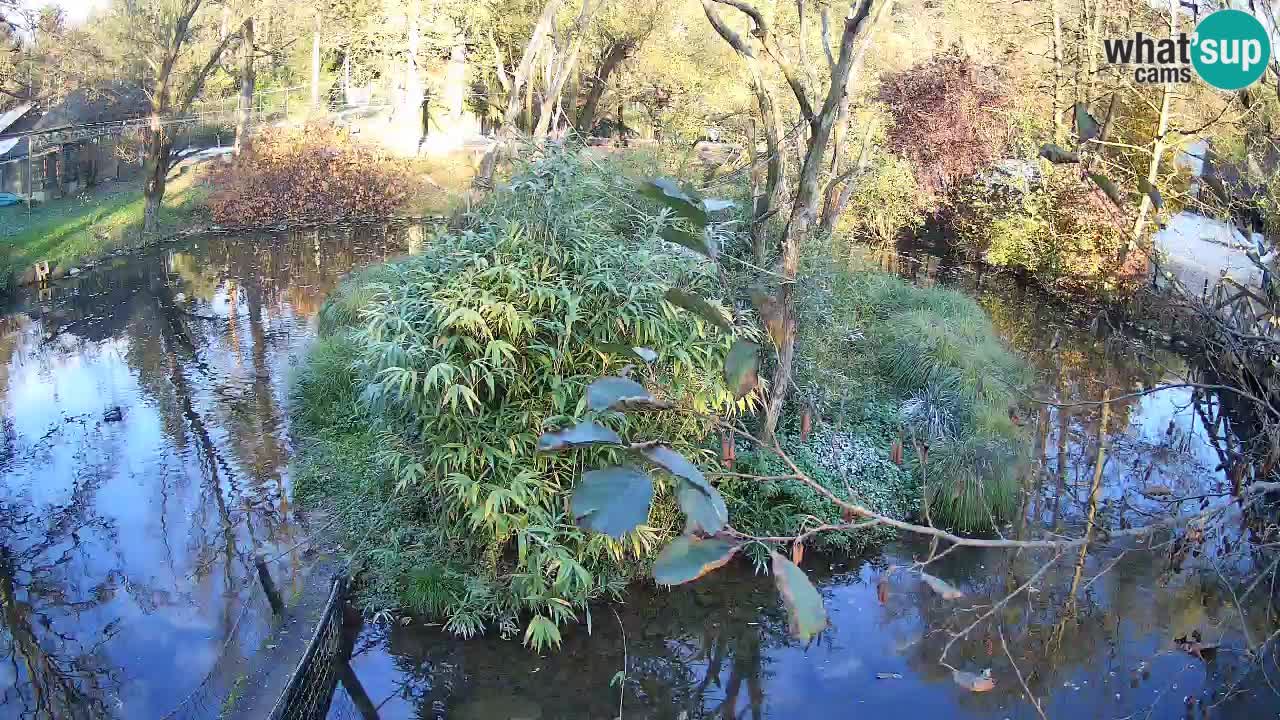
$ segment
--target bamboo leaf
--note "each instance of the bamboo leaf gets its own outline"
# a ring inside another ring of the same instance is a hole
[[[740,547],[720,538],[703,539],[681,536],[671,541],[659,554],[654,564],[653,575],[656,582],[663,585],[675,585],[690,582],[728,563]]]
[[[1139,191],[1145,194],[1150,200],[1153,206],[1158,210],[1163,209],[1163,199],[1158,189],[1143,176],[1138,182]]]
[[[728,510],[723,497],[715,488],[708,486],[704,488],[689,482],[680,481],[676,494],[678,504],[688,519],[687,532],[696,532],[709,535],[719,532],[728,523]]]
[[[809,643],[827,627],[827,616],[821,595],[810,581],[805,573],[795,563],[775,552],[772,554],[772,570],[776,586],[782,598],[788,614],[789,628],[792,635],[802,642]]]
[[[1115,184],[1107,177],[1098,173],[1088,173],[1089,177],[1107,196],[1117,207],[1124,208],[1124,197]]]
[[[740,340],[734,342],[726,358],[724,368],[724,375],[729,387],[734,393],[736,399],[740,399],[750,393],[758,385],[759,346],[752,342]]]
[[[671,304],[699,315],[713,324],[727,331],[732,327],[730,321],[723,312],[701,298],[679,289],[669,289],[664,296],[665,300]]]
[[[584,422],[556,432],[544,433],[539,439],[537,447],[538,452],[549,452],[595,445],[622,445],[622,440],[618,434],[612,430],[595,422]]]
[[[1068,151],[1055,144],[1046,144],[1041,146],[1039,154],[1042,157],[1056,164],[1061,164],[1076,163],[1080,162],[1079,153]]]
[[[1074,107],[1074,113],[1078,142],[1082,144],[1099,137],[1100,131],[1100,127],[1097,121],[1089,112],[1087,106],[1082,102],[1077,102]]]
[[[634,467],[624,466],[590,471],[584,473],[571,499],[572,512],[576,523],[582,527],[620,539],[647,520],[653,495],[652,481],[648,474]]]

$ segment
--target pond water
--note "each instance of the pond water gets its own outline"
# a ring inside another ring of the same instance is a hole
[[[24,291],[0,323],[0,667],[0,718],[199,717],[200,706],[220,703],[240,658],[255,651],[269,629],[269,614],[251,574],[254,553],[266,555],[283,594],[298,589],[310,560],[298,546],[308,528],[290,504],[286,404],[289,374],[312,336],[316,310],[343,272],[402,251],[404,239],[395,231],[340,230],[261,238],[213,237],[115,258],[49,289]]]
[[[269,238],[212,237],[112,260],[50,290],[23,295],[0,331],[0,717],[216,717],[241,659],[262,644],[271,623],[250,573],[253,554],[266,554],[285,593],[297,591],[308,569],[307,518],[289,505],[287,394],[290,370],[302,358],[321,300],[346,270],[402,252],[412,232],[342,229]],[[1248,588],[1227,580],[1273,558],[1252,551],[1182,564],[1165,535],[1090,555],[1078,581],[1073,553],[1056,559],[1030,552],[956,550],[929,568],[967,593],[961,600],[943,601],[910,572],[889,570],[929,554],[928,546],[905,541],[863,558],[808,558],[826,599],[833,627],[810,648],[790,642],[772,581],[740,565],[671,592],[638,586],[623,605],[593,607],[591,624],[566,629],[561,652],[540,658],[514,640],[491,636],[462,641],[421,622],[354,624],[353,674],[381,718],[809,718],[904,713],[906,717],[1037,718],[1022,681],[1050,718],[1280,717],[1280,671],[1271,652],[1250,656],[1275,630],[1270,586]],[[1095,309],[1059,306],[1032,290],[938,255],[892,252],[862,258],[922,283],[945,282],[979,299],[1003,335],[1040,369],[1043,395],[1072,401],[1146,387],[1185,371],[1185,359],[1112,331]],[[1114,403],[1099,515],[1105,528],[1142,525],[1177,498],[1216,495],[1175,503],[1190,513],[1230,488],[1221,458],[1232,450],[1231,417],[1208,398],[1184,388]],[[1028,416],[1041,466],[1028,476],[1024,518],[1001,532],[1079,532],[1087,509],[1101,416],[1096,404]],[[954,683],[948,664],[967,673],[990,669],[995,689],[976,694]],[[1222,647],[1200,659],[1178,649],[1173,639],[1195,631]],[[348,690],[340,687],[330,718],[362,717]],[[992,606],[1025,582],[1033,589],[994,610]],[[971,633],[946,648],[953,634],[980,620]]]

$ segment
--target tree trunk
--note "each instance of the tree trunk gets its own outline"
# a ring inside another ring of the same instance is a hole
[[[235,157],[240,157],[248,148],[252,126],[256,77],[254,61],[255,41],[254,20],[250,18],[245,20],[242,30],[241,84],[234,150]]]
[[[763,265],[769,255],[767,224],[775,208],[781,208],[785,191],[785,153],[782,146],[783,138],[781,121],[763,75],[756,53],[718,16],[713,7],[714,0],[702,0],[705,15],[715,31],[731,46],[744,62],[750,76],[752,90],[755,96],[766,141],[767,155],[767,176],[765,192],[755,198],[751,228],[753,252],[757,264]]]
[[[761,162],[758,149],[757,122],[754,117],[749,120],[746,130],[749,166],[750,194],[753,211],[752,213],[753,221],[750,229],[753,257],[757,264],[762,264],[767,245],[767,234],[763,223],[755,222],[755,218],[759,215],[762,203],[768,203],[764,193],[765,179],[765,169]]]
[[[1107,434],[1110,411],[1109,403],[1110,397],[1110,388],[1103,390],[1101,413],[1097,436],[1097,450],[1089,500],[1084,542],[1081,546],[1077,562],[1075,566],[1069,597],[1070,607],[1074,608],[1077,592],[1083,573],[1091,540],[1095,533],[1095,520],[1097,512],[1101,482],[1106,461],[1107,443]]]
[[[494,175],[501,156],[514,134],[514,126],[520,114],[522,91],[529,82],[533,67],[533,62],[550,30],[562,0],[547,0],[518,66],[509,83],[507,106],[500,126],[495,134],[494,142],[483,158],[480,169],[473,183],[476,189],[483,190],[492,188]]]
[[[870,157],[871,139],[875,124],[868,122],[862,140],[856,165],[852,170],[847,171],[843,186],[833,178],[829,185],[820,223],[821,231],[829,235],[834,233],[835,225],[844,211],[858,185],[857,180],[868,168]]]
[[[320,104],[320,74],[321,68],[320,39],[320,33],[317,29],[313,35],[311,66],[311,103],[313,108],[319,108]]]
[[[594,126],[599,104],[606,90],[610,75],[635,48],[633,40],[628,37],[611,43],[600,64],[590,80],[590,88],[576,122],[576,128],[579,134],[586,136]]]
[[[782,256],[779,269],[783,279],[781,290],[784,326],[784,335],[779,354],[778,365],[772,379],[763,432],[766,438],[773,438],[781,413],[783,404],[791,386],[797,329],[797,313],[795,289],[799,266],[801,244],[810,234],[818,213],[819,178],[839,107],[848,91],[848,79],[861,52],[857,47],[859,38],[867,36],[892,3],[882,2],[869,22],[870,1],[860,7],[858,15],[846,21],[839,58],[831,74],[831,83],[823,106],[810,123],[811,132],[783,241]]]
[[[144,186],[144,217],[143,232],[151,236],[159,230],[159,213],[165,192],[172,144],[172,140],[161,123],[162,111],[153,110],[145,139]]]
[[[1055,142],[1060,144],[1064,142],[1066,138],[1063,91],[1064,90],[1063,63],[1064,47],[1063,32],[1059,0],[1050,0],[1050,6],[1053,36],[1052,41],[1052,48],[1054,65],[1052,110]]]
[[[1171,83],[1163,86],[1160,113],[1154,137],[1151,158],[1145,180],[1153,187],[1156,185],[1170,123],[1171,110],[1174,93]],[[1129,254],[1141,241],[1142,236],[1152,204],[1149,194],[1144,192],[1141,199],[1138,213],[1130,238],[1119,258],[1119,266],[1123,266]],[[1170,0],[1169,6],[1170,16],[1170,38],[1176,34],[1178,29],[1178,0]]]

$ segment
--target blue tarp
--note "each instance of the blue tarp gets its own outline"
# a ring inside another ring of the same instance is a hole
[[[9,193],[0,193],[0,207],[4,207],[17,204],[20,202],[20,198],[16,195]]]

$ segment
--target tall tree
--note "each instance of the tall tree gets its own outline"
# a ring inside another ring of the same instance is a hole
[[[849,80],[875,25],[888,14],[893,0],[864,0],[850,4],[840,37],[838,54],[830,64],[826,89],[817,107],[811,98],[804,79],[780,44],[764,14],[746,0],[702,0],[705,14],[716,32],[728,42],[745,62],[751,74],[767,137],[772,127],[777,135],[778,120],[762,76],[760,57],[767,57],[781,73],[791,91],[808,134],[801,157],[801,166],[779,248],[777,265],[773,275],[781,278],[778,296],[765,303],[776,316],[765,320],[778,331],[772,333],[778,354],[778,363],[771,382],[771,393],[766,410],[764,434],[771,437],[776,429],[791,383],[796,336],[795,284],[798,277],[801,244],[814,233],[820,197],[823,193],[827,148],[849,88]],[[715,11],[714,4],[731,7],[746,15],[752,24],[750,45],[733,31]],[[761,216],[757,205],[757,223],[774,212],[771,207]],[[782,153],[771,149],[771,157]]]
[[[124,0],[113,7],[113,28],[127,46],[142,53],[142,59],[149,71],[149,120],[144,137],[144,233],[154,233],[158,228],[158,215],[166,188],[174,137],[165,121],[188,111],[227,49],[239,36],[240,30],[219,35],[220,19],[211,9],[218,4],[215,0]]]

